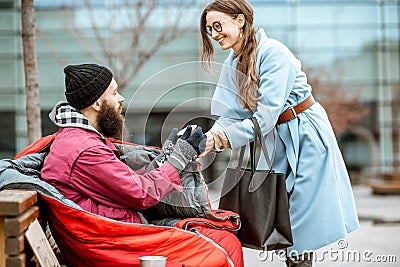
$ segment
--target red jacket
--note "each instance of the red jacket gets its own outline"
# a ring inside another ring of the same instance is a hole
[[[135,210],[141,210],[156,204],[161,199],[175,189],[181,190],[181,185],[178,173],[173,166],[167,163],[159,168],[147,173],[142,169],[136,172],[131,169],[119,159],[119,154],[114,145],[94,132],[79,128],[61,128],[58,132],[44,163],[41,173],[42,179],[53,185],[67,198],[76,203],[84,209],[90,212],[121,221],[130,222],[143,222]]]

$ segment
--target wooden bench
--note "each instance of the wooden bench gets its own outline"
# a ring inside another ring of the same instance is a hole
[[[38,194],[34,191],[12,190],[4,190],[0,192],[0,267],[40,266],[30,246],[25,237],[25,233],[28,228],[35,219],[39,219],[40,215],[40,209],[38,203]]]
[[[381,194],[379,195],[388,194],[400,194],[400,173],[398,172],[388,172],[390,173],[385,173],[383,174],[383,178],[381,181],[377,182],[372,182],[369,184],[373,191],[373,194]]]

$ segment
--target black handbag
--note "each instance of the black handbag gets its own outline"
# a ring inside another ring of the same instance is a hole
[[[220,200],[219,208],[225,210],[230,210],[236,212],[240,215],[241,223],[241,227],[237,234],[239,239],[244,247],[266,250],[274,250],[289,247],[293,245],[293,241],[289,213],[288,196],[285,183],[285,175],[282,173],[277,173],[272,170],[272,163],[266,147],[264,137],[255,118],[252,119],[254,125],[255,137],[254,142],[250,142],[250,149],[251,169],[243,168],[242,165],[246,146],[241,147],[237,168],[227,168]],[[256,170],[256,164],[255,160],[256,150],[256,144],[259,139],[263,152],[269,166],[270,170]],[[274,147],[273,157],[275,152]]]

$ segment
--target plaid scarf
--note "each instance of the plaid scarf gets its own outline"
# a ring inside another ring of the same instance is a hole
[[[103,138],[105,138],[92,124],[82,113],[73,107],[67,102],[62,101],[56,104],[52,111],[50,112],[49,117],[52,122],[59,127],[64,128],[68,127],[79,128],[95,132]]]

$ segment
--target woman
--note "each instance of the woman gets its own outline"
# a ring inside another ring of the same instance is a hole
[[[201,15],[200,28],[203,46],[202,59],[204,68],[209,69],[213,56],[212,38],[222,50],[231,50],[222,67],[220,78],[213,97],[211,113],[220,117],[207,134],[207,147],[202,156],[213,151],[221,151],[228,148],[239,148],[254,138],[253,127],[250,117],[256,117],[264,136],[276,128],[276,155],[272,166],[275,171],[287,174],[286,185],[289,195],[290,213],[294,245],[286,251],[291,255],[297,255],[320,248],[344,237],[359,227],[351,186],[344,162],[331,126],[325,111],[319,103],[314,101],[305,73],[301,69],[301,64],[284,44],[267,36],[263,29],[253,29],[253,8],[246,0],[216,0],[208,5]],[[301,261],[302,257],[290,257],[287,262],[287,266],[311,266],[311,258]],[[258,169],[268,169],[263,156],[258,165]]]

